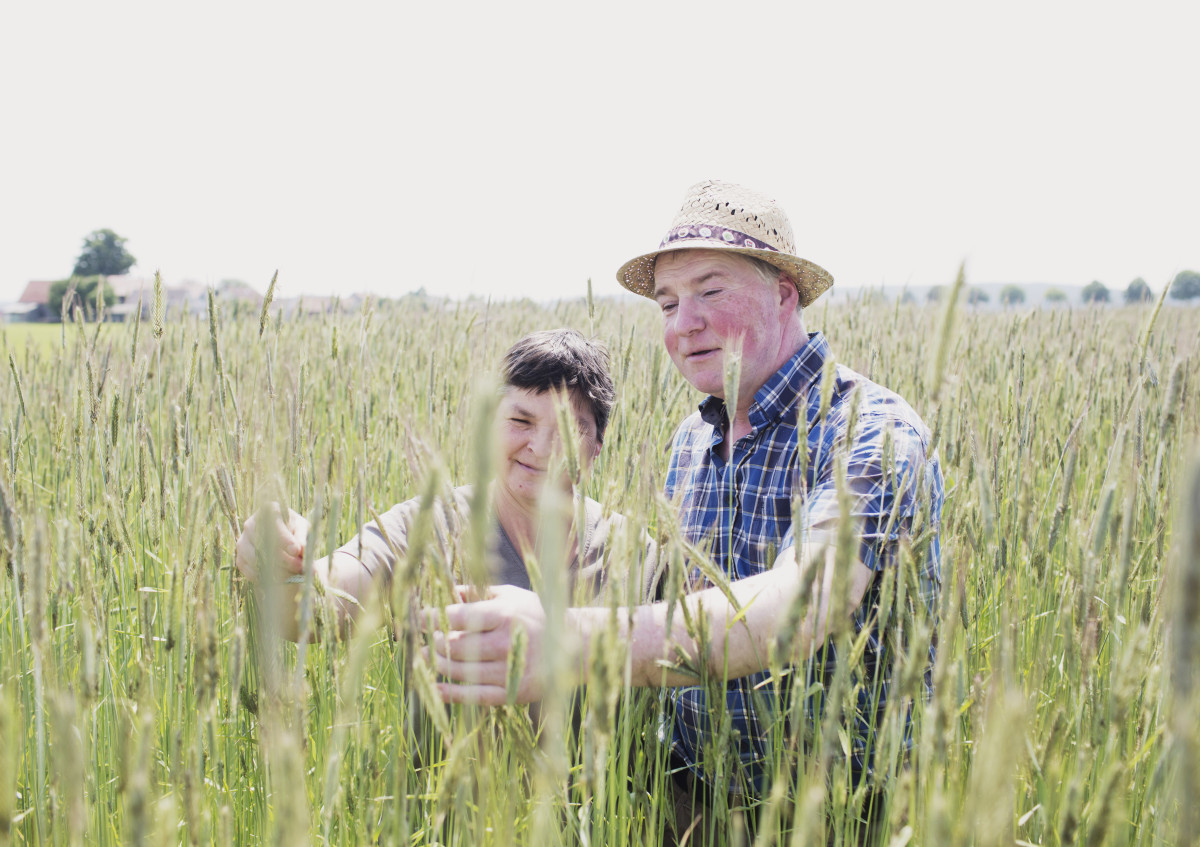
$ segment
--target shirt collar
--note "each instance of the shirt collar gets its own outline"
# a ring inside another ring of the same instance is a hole
[[[827,341],[821,332],[809,333],[807,343],[796,352],[755,394],[748,414],[751,425],[757,430],[781,417],[788,411],[795,408],[799,399],[806,394],[809,388],[820,376],[831,354]],[[720,432],[723,428],[726,415],[725,405],[722,399],[709,395],[699,406],[702,419]]]

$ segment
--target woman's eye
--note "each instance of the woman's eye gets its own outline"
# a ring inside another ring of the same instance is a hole
[[[672,303],[663,303],[659,305],[663,314],[669,314],[673,312],[676,308],[678,304]]]

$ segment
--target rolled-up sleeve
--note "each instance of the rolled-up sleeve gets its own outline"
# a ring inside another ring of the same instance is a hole
[[[890,564],[895,555],[896,541],[910,533],[915,518],[922,507],[921,491],[928,459],[928,446],[925,435],[907,421],[884,414],[860,417],[853,443],[848,450],[842,444],[836,444],[826,460],[827,467],[803,497],[799,510],[801,539],[835,537],[843,513],[838,494],[838,474],[834,470],[838,462],[845,462],[845,491],[848,498],[846,512],[859,538],[859,558],[869,569],[878,570]],[[781,547],[794,546],[796,526],[785,537]]]

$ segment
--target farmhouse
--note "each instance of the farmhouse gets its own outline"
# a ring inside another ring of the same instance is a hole
[[[50,288],[54,282],[49,280],[29,281],[17,303],[5,306],[3,310],[3,317],[5,321],[45,321],[50,320],[56,316],[51,315],[48,305]]]
[[[154,297],[154,282],[152,278],[118,275],[105,277],[115,296],[115,302],[105,311],[104,320],[122,322],[131,318],[137,313],[139,301],[143,320],[152,316]],[[49,307],[50,293],[54,280],[30,281],[18,302],[0,308],[3,320],[12,322],[55,321],[61,316]],[[163,286],[167,313],[202,315],[207,312],[207,286],[193,281],[185,281],[180,284]],[[219,302],[248,304],[256,307],[261,305],[262,295],[245,284],[238,282],[224,282],[213,291]]]

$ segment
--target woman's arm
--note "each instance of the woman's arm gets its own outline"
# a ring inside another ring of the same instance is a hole
[[[282,637],[295,642],[300,636],[299,622],[304,558],[311,526],[303,516],[289,509],[285,518],[279,503],[269,503],[246,521],[235,547],[235,563],[238,569],[257,589],[266,614]],[[315,560],[312,564],[314,584],[318,586],[317,603],[322,596],[340,631],[347,629],[373,590],[373,578],[363,563],[343,548],[328,557]]]

